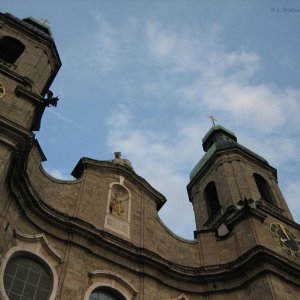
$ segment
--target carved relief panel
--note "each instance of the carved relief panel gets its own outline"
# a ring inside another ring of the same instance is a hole
[[[124,184],[124,177],[120,176],[119,182],[112,182],[109,187],[107,206],[104,227],[119,234],[128,238],[130,238],[130,222],[131,200],[131,195],[130,191]]]

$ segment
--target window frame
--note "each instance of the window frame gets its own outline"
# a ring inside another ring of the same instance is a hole
[[[90,300],[90,294],[98,288],[103,288],[103,290],[111,291],[121,298],[120,300],[133,300],[137,294],[137,289],[123,277],[111,271],[105,270],[96,270],[88,273],[91,279],[92,283],[88,288],[85,293],[84,300]]]
[[[216,215],[221,211],[221,205],[218,193],[217,188],[215,181],[212,180],[207,183],[203,190],[203,195],[205,202],[207,213],[207,215],[208,219],[212,218]]]
[[[263,176],[258,173],[253,173],[253,178],[257,189],[262,201],[263,201],[274,206],[278,206],[277,205],[274,194],[271,187],[269,183]]]
[[[11,65],[15,65],[15,64],[22,55],[24,52],[26,48],[24,44],[18,39],[14,37],[7,35],[0,37],[0,50],[1,48],[1,44],[7,47],[8,49],[3,49],[6,50],[11,50],[9,47],[13,46],[15,48],[16,52],[10,59],[4,58],[6,57],[2,58],[0,55],[0,60],[6,63]],[[11,43],[11,45],[8,44]],[[1,41],[2,38],[2,43]],[[13,44],[14,42],[14,46]]]
[[[51,294],[48,300],[55,300],[56,295],[58,286],[58,276],[56,271],[55,266],[62,262],[61,258],[54,250],[50,245],[47,239],[44,234],[31,235],[25,234],[17,230],[14,230],[14,234],[16,239],[17,245],[9,249],[3,257],[0,267],[0,299],[5,300],[9,300],[5,290],[4,283],[4,274],[7,264],[12,257],[16,255],[24,255],[35,256],[49,268],[52,274],[53,281],[53,285]]]
[[[6,291],[4,281],[5,273],[8,266],[14,259],[19,258],[28,258],[36,262],[43,267],[46,272],[49,273],[51,280],[51,285],[50,292],[48,298],[49,300],[53,290],[54,282],[53,274],[49,266],[42,260],[36,255],[33,254],[29,252],[21,251],[19,251],[10,256],[10,257],[8,260],[4,269],[4,273],[2,279],[5,292],[6,294]]]

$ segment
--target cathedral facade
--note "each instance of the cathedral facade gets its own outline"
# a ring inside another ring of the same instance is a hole
[[[51,105],[56,106],[57,100],[49,90],[51,84],[61,66],[61,62],[49,26],[33,18],[19,19],[9,14],[0,14],[0,260],[0,300],[55,300],[108,300],[112,299],[131,300],[167,300],[300,299],[300,227],[294,220],[277,183],[277,172],[265,159],[238,143],[235,133],[219,125],[213,126],[203,138],[204,156],[192,171],[187,189],[189,197],[194,209],[196,228],[193,240],[185,240],[173,234],[159,219],[158,212],[166,201],[165,197],[134,171],[129,161],[121,157],[121,153],[116,152],[114,160],[106,161],[81,158],[71,174],[76,178],[72,181],[58,180],[48,175],[41,166],[45,156],[32,131],[38,131],[44,110]]]

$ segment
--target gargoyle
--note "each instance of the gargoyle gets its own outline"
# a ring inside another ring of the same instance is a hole
[[[45,100],[47,104],[47,106],[50,106],[51,105],[55,107],[57,106],[57,103],[59,100],[58,96],[54,97],[53,96],[53,92],[49,90],[48,90],[46,94],[46,98]]]

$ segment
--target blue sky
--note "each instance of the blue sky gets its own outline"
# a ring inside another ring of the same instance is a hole
[[[176,234],[191,239],[195,228],[193,211],[186,192],[190,171],[203,155],[201,139],[212,125],[206,116],[213,114],[222,125],[235,132],[240,143],[263,156],[278,170],[279,184],[296,220],[300,221],[300,158],[299,153],[300,85],[299,81],[300,55],[299,27],[300,23],[300,1],[175,1],[125,1],[109,0],[111,1],[55,0],[48,1],[22,0],[1,1],[1,12],[9,12],[20,18],[31,16],[50,20],[53,34],[63,65],[51,88],[54,93],[60,97],[59,105],[46,110],[37,137],[48,160],[42,165],[51,174],[60,178],[68,178],[79,159],[83,156],[101,160],[112,160],[114,151],[121,151],[124,158],[130,159],[136,172],[167,197],[168,201],[160,213],[161,218]]]

